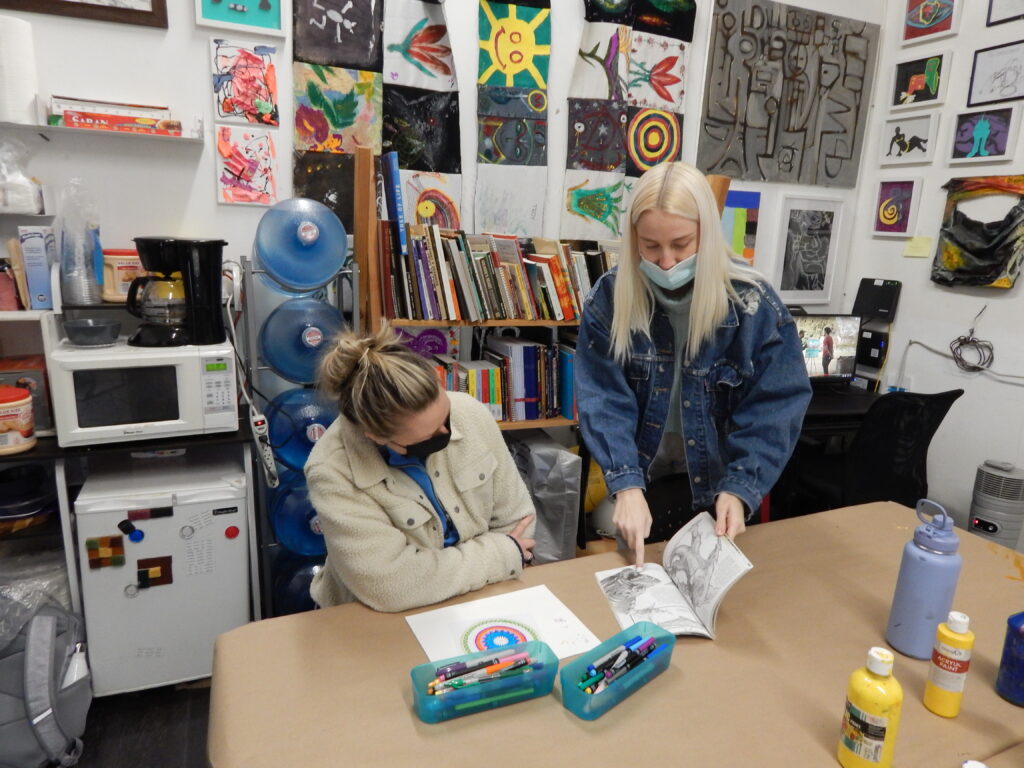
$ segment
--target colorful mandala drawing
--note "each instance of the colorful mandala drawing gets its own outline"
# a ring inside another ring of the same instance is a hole
[[[620,236],[619,218],[622,201],[624,181],[619,181],[611,185],[594,188],[587,188],[588,179],[566,191],[566,208],[569,212],[585,219],[599,223],[608,228],[616,237]]]
[[[536,8],[498,3],[481,0],[479,20],[479,84],[546,88],[546,79],[550,49],[550,10],[546,8]]]
[[[526,625],[516,621],[501,619],[494,619],[477,623],[466,630],[462,637],[462,647],[468,652],[500,649],[520,643],[539,639],[536,631]]]
[[[658,163],[678,160],[681,150],[681,124],[678,115],[655,109],[640,109],[633,113],[628,126],[626,144],[631,164],[641,174]]]

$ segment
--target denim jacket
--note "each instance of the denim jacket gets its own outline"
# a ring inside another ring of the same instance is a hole
[[[770,285],[736,283],[735,287],[743,303],[730,302],[728,316],[694,359],[684,362],[680,391],[686,457],[695,508],[710,506],[719,492],[734,494],[744,502],[749,516],[776,482],[795,446],[811,392],[793,319]],[[650,338],[634,332],[630,355],[624,366],[615,361],[609,347],[616,269],[601,276],[586,299],[578,337],[574,377],[581,432],[586,444],[602,470],[610,494],[633,487],[646,488],[647,471],[659,447],[668,411],[668,400],[673,380],[674,340],[670,322],[664,310],[655,301]]]

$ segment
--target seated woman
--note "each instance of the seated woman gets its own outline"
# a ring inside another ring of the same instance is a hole
[[[310,499],[317,511],[327,548],[327,561],[311,584],[311,595],[321,608],[357,599],[375,610],[393,612],[431,604],[502,580],[516,578],[532,558],[534,511],[530,495],[487,408],[469,395],[442,390],[432,364],[403,344],[388,327],[371,336],[339,335],[320,363],[318,386],[336,400],[341,414],[315,445],[305,467]]]

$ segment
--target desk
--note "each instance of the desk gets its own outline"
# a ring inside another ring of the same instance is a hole
[[[680,637],[667,672],[598,720],[585,723],[560,706],[559,687],[549,696],[435,725],[420,723],[412,710],[409,670],[425,657],[402,615],[379,614],[356,604],[257,622],[222,635],[215,647],[208,754],[213,768],[250,768],[339,764],[358,766],[407,766],[436,763],[447,766],[650,765],[822,767],[833,766],[848,675],[863,663],[868,647],[882,643],[902,548],[917,521],[911,510],[887,501],[754,526],[739,541],[755,568],[728,594],[717,619],[717,641]],[[929,662],[897,656],[895,673],[905,689],[905,703],[896,749],[896,765],[958,768],[966,757],[983,760],[1024,743],[1024,710],[1000,699],[993,689],[1007,620],[1024,598],[1024,556],[961,532],[964,567],[955,606],[970,615],[977,640],[961,716],[949,721],[926,711],[921,700]],[[528,568],[519,581],[493,585],[449,604],[545,583],[600,638],[619,630],[592,573],[625,563],[617,552]],[[650,547],[651,560],[661,547]]]

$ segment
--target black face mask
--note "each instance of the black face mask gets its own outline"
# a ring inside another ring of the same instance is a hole
[[[449,443],[451,435],[450,426],[450,413],[445,421],[444,426],[446,430],[444,433],[437,434],[425,440],[404,446],[405,450],[407,456],[424,460],[430,455],[444,449]]]

